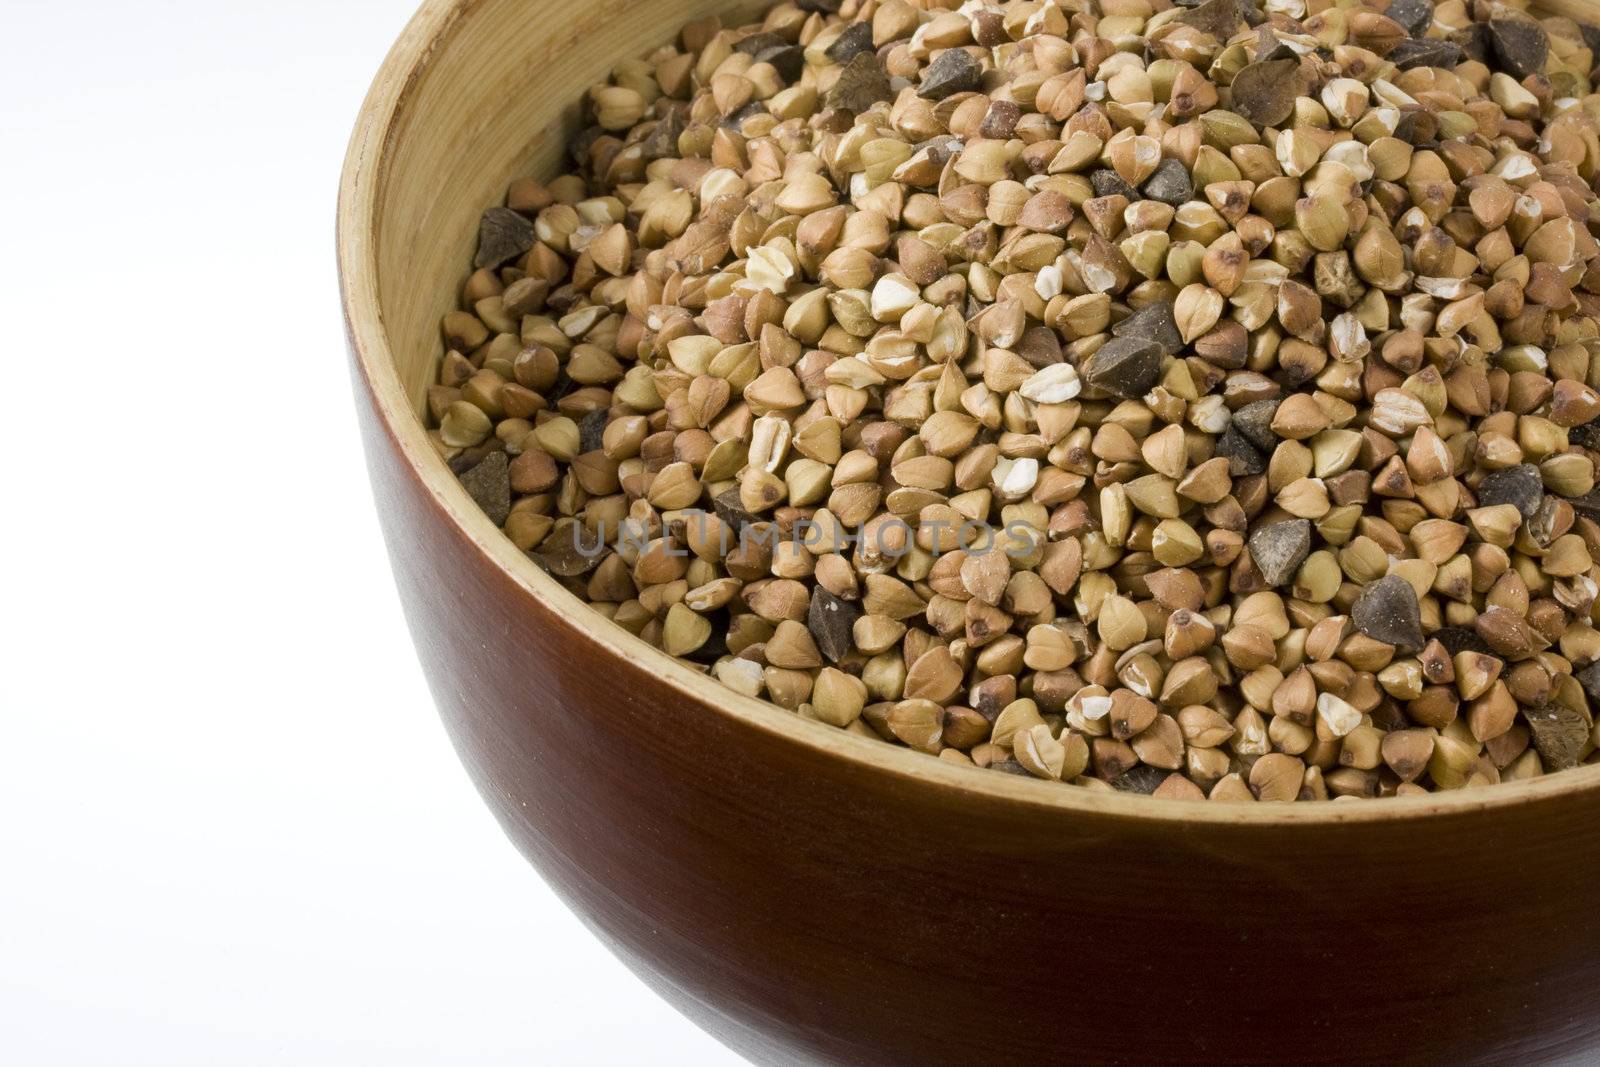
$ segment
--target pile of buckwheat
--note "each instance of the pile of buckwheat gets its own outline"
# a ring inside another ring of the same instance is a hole
[[[613,622],[743,692],[830,725],[957,762],[1093,787],[1226,802],[1389,796],[1531,778],[1596,759],[1589,696],[1599,696],[1600,261],[1594,183],[1600,164],[1600,96],[1590,92],[1600,30],[1497,3],[1103,0],[795,1],[738,30],[707,19],[591,90],[569,175],[520,181],[483,218],[475,271],[443,327],[447,353],[428,399],[435,443],[473,497],[521,550]]]

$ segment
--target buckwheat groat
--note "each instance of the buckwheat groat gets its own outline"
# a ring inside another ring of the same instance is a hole
[[[737,690],[827,724],[957,762],[1093,788],[1238,802],[1393,796],[1534,777],[1595,759],[1591,696],[1600,696],[1600,635],[1594,626],[1600,544],[1600,288],[1594,183],[1600,164],[1600,97],[1590,91],[1600,30],[1490,2],[1403,0],[1339,7],[1296,0],[1081,0],[1013,3],[797,0],[740,29],[705,20],[590,90],[566,176],[519,180],[483,217],[475,269],[442,329],[446,352],[428,399],[435,443],[473,497],[519,548],[607,618]]]

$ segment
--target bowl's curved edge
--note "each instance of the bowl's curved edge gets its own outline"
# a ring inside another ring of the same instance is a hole
[[[385,434],[426,490],[431,503],[473,548],[506,573],[529,596],[553,608],[577,633],[658,675],[683,696],[713,708],[748,727],[777,735],[824,758],[843,759],[873,772],[919,782],[928,788],[969,796],[974,800],[1108,817],[1186,823],[1280,826],[1285,822],[1325,826],[1463,815],[1600,795],[1600,765],[1476,790],[1346,803],[1259,805],[1167,800],[1077,788],[963,767],[801,718],[762,701],[735,693],[595,614],[515,548],[471,500],[429,443],[401,385],[387,341],[377,286],[376,235],[379,229],[384,157],[407,99],[426,71],[430,56],[444,47],[478,0],[425,0],[386,58],[364,103],[350,141],[340,182],[336,227],[337,260],[346,330],[357,378],[374,407]]]

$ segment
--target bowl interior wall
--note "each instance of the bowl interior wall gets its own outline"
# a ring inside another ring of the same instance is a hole
[[[1437,812],[1600,793],[1600,766],[1486,790],[1362,806],[1295,805],[1282,812],[1252,805],[1152,804],[1128,794],[1059,790],[1001,775],[968,775],[956,767],[777,713],[768,704],[732,695],[717,682],[665,656],[594,613],[578,611],[579,602],[513,548],[477,508],[420,431],[427,390],[443,353],[438,320],[459,304],[460,288],[469,273],[482,210],[502,202],[507,185],[518,176],[554,177],[568,168],[567,138],[581,124],[583,97],[622,59],[641,56],[673,40],[684,23],[715,13],[732,27],[754,20],[768,4],[760,0],[655,0],[647,4],[606,0],[427,0],[390,57],[358,126],[341,196],[340,253],[357,362],[399,453],[453,528],[569,628],[652,666],[675,692],[818,750],[955,790],[1061,809],[1234,824],[1324,824],[1420,818]],[[1600,20],[1600,0],[1556,0],[1540,8]]]
[[[724,0],[651,0],[650,4],[609,0],[483,0],[463,5],[402,98],[387,147],[378,200],[377,251],[379,297],[400,380],[413,409],[420,414],[443,349],[438,326],[441,316],[455,308],[476,246],[477,220],[486,207],[502,203],[507,185],[519,175],[553,178],[570,166],[565,151],[568,136],[580,126],[583,95],[622,59],[643,55],[672,40],[683,23],[712,14],[748,20],[765,4]]]

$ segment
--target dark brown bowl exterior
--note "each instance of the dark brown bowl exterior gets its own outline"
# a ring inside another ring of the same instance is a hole
[[[421,659],[459,755],[510,838],[593,930],[664,997],[724,1042],[761,1064],[1006,1064],[1458,1067],[1597,1063],[1600,926],[1591,899],[1599,870],[1592,806],[1554,798],[1412,818],[1261,822],[1170,821],[995,798],[840,759],[686,696],[651,669],[591,640],[555,611],[489,558],[442,508],[382,422],[358,373],[363,433],[397,581]]]
[[[616,55],[638,53],[690,17],[728,6],[720,0],[542,0],[534,20],[520,0],[427,0],[378,77],[353,139],[340,198],[339,257],[366,453],[401,597],[437,702],[462,760],[509,837],[594,931],[671,1003],[758,1064],[1152,1067],[1591,1067],[1600,1062],[1600,923],[1592,900],[1600,873],[1600,768],[1442,797],[1319,805],[1211,805],[1104,794],[958,767],[828,728],[730,694],[598,619],[516,553],[473,505],[428,444],[415,412],[435,353],[430,334],[469,255],[475,213],[523,167],[554,167],[561,143],[551,100],[574,98]]]

